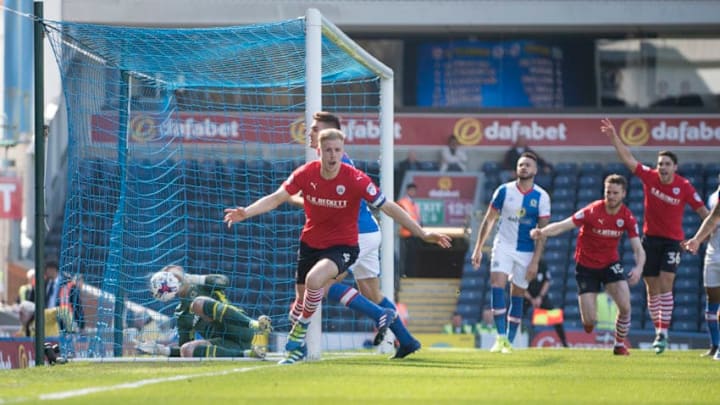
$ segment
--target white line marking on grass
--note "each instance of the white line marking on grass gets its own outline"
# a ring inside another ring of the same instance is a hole
[[[193,374],[179,375],[167,377],[141,380],[139,381],[108,386],[93,387],[75,390],[44,394],[39,395],[36,399],[43,400],[58,400],[98,393],[123,389],[134,389],[148,385],[185,380],[194,378],[213,377],[237,373],[241,373],[276,365],[272,364],[267,366],[247,367],[233,369],[214,372],[209,372],[197,374]]]

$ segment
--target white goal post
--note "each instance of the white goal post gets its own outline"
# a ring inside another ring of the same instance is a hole
[[[394,142],[393,136],[394,116],[394,76],[393,71],[366,51],[353,41],[335,25],[323,16],[317,9],[311,8],[306,11],[306,110],[305,115],[307,123],[311,122],[313,113],[329,106],[322,106],[322,58],[321,49],[323,36],[345,51],[350,56],[380,77],[380,178],[380,190],[389,198],[393,198],[394,182],[393,178],[394,158],[393,154]],[[381,286],[383,295],[394,298],[394,224],[391,218],[381,212]],[[313,317],[307,337],[308,360],[316,360],[320,358],[322,349],[321,328],[321,306]],[[316,152],[307,146],[306,160],[316,159]]]

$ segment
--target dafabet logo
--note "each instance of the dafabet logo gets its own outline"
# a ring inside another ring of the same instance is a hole
[[[290,125],[290,133],[293,141],[299,144],[306,144],[307,142],[306,134],[305,117],[297,117]]]
[[[470,118],[462,118],[454,123],[453,133],[458,142],[463,145],[475,145],[481,142],[483,135],[483,128],[482,123],[478,120]]]
[[[443,176],[439,178],[438,179],[437,185],[440,190],[450,190],[452,187],[452,179],[447,176]]]
[[[648,124],[644,119],[630,119],[625,121],[620,125],[619,136],[626,145],[633,146],[640,146],[645,144],[648,142],[650,135]]]
[[[156,138],[156,125],[154,120],[146,115],[140,114],[133,117],[130,122],[130,134],[132,139],[137,142],[144,143]]]

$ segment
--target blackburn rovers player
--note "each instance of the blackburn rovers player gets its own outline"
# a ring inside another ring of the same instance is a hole
[[[226,208],[224,220],[228,226],[274,209],[297,193],[302,191],[306,221],[300,239],[296,285],[305,285],[302,313],[291,329],[286,346],[286,357],[280,364],[291,364],[303,359],[306,354],[305,336],[312,316],[324,296],[324,289],[328,282],[347,270],[356,260],[359,252],[357,219],[361,199],[366,200],[370,205],[379,209],[408,229],[415,235],[429,243],[436,243],[445,249],[451,246],[451,238],[446,235],[427,231],[409,217],[405,211],[392,201],[388,201],[365,173],[341,161],[344,154],[344,134],[338,129],[324,129],[318,134],[320,159],[303,165],[294,171],[277,191],[258,200],[247,207]]]
[[[710,349],[703,356],[711,357],[715,360],[720,360],[720,351],[717,347],[720,343],[720,332],[718,324],[720,317],[720,205],[720,187],[709,197],[708,204],[711,208],[710,215],[705,219],[696,233],[692,238],[683,243],[683,247],[693,254],[697,253],[700,243],[707,239],[708,243],[705,254],[704,263],[704,284],[706,292],[706,301],[705,316],[710,342]]]
[[[550,217],[550,199],[548,193],[533,182],[537,171],[537,158],[533,153],[525,152],[519,158],[516,165],[517,179],[501,185],[495,190],[489,207],[481,223],[479,234],[472,256],[472,263],[475,269],[479,269],[482,258],[482,248],[495,225],[499,220],[498,229],[494,239],[491,258],[491,305],[498,334],[497,339],[490,351],[495,352],[512,353],[512,343],[520,325],[523,313],[524,296],[530,281],[535,278],[544,247],[544,240],[532,241],[529,230],[547,225]],[[505,290],[510,280],[510,306],[506,309]]]
[[[178,346],[170,347],[153,342],[141,342],[136,345],[137,350],[144,353],[163,355],[173,357],[252,357],[265,358],[266,347],[253,345],[253,340],[257,332],[269,334],[272,328],[270,318],[264,314],[256,320],[251,318],[241,309],[232,305],[226,298],[224,291],[229,285],[228,277],[219,274],[201,275],[187,274],[182,267],[177,265],[167,265],[161,271],[171,272],[181,282],[177,295],[180,301],[175,311],[178,334]]]
[[[667,337],[674,306],[673,288],[676,272],[680,264],[681,252],[680,242],[685,238],[682,226],[684,210],[686,203],[703,219],[708,215],[708,211],[698,193],[689,181],[676,173],[678,166],[677,156],[671,151],[662,151],[658,153],[656,168],[653,169],[638,162],[617,134],[612,122],[605,118],[601,123],[601,131],[608,136],[618,155],[627,168],[642,181],[644,194],[643,247],[647,256],[643,272],[643,277],[647,291],[647,305],[656,330],[656,337],[653,344],[656,354],[663,353],[667,345]]]

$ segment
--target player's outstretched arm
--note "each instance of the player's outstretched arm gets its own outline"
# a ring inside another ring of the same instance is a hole
[[[713,207],[713,208],[709,215],[706,216],[700,227],[692,238],[682,243],[683,247],[690,252],[694,254],[698,251],[700,244],[709,237],[712,232],[720,225],[720,202]]]
[[[451,245],[451,238],[444,234],[426,231],[415,221],[411,218],[407,212],[394,202],[388,201],[380,207],[380,210],[395,220],[401,225],[409,230],[415,236],[420,238],[429,243],[434,243],[444,248],[449,248]]]
[[[252,217],[272,210],[284,202],[290,200],[290,195],[282,186],[273,193],[259,199],[247,207],[242,207],[228,208],[224,210],[225,214],[224,221],[229,227],[235,223],[243,221]]]
[[[634,172],[637,166],[638,162],[634,157],[627,146],[622,141],[617,134],[616,130],[610,119],[605,118],[601,120],[601,131],[608,136],[618,155],[622,161],[631,172]]]
[[[552,223],[542,228],[535,228],[530,231],[530,235],[532,239],[537,240],[543,238],[555,236],[570,230],[576,227],[575,223],[573,222],[572,217],[569,217],[564,220],[557,222]]]
[[[296,194],[291,196],[289,200],[288,199],[288,203],[296,207],[300,208],[304,208],[304,198],[302,197],[302,193],[298,193]]]
[[[482,249],[499,216],[499,212],[492,207],[488,207],[487,211],[480,225],[479,233],[471,258],[472,265],[475,270],[479,269],[482,261]]]
[[[633,253],[635,261],[635,265],[628,275],[629,276],[628,283],[632,286],[638,283],[641,277],[642,273],[645,263],[646,259],[646,255],[640,239],[639,237],[635,237],[630,239],[630,243]]]
[[[536,276],[538,272],[539,264],[544,252],[545,238],[535,239],[535,246],[532,259],[531,260],[527,267],[526,276],[526,281],[532,281]],[[539,229],[543,228],[547,226],[549,222],[549,217],[543,217],[538,220],[537,228]]]

